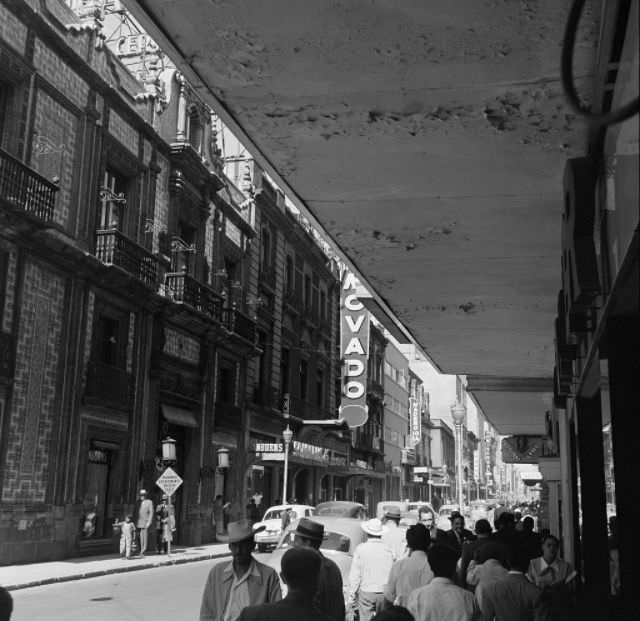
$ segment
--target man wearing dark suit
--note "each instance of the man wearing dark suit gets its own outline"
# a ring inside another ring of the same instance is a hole
[[[316,594],[314,598],[314,605],[319,611],[323,612],[337,621],[344,621],[345,613],[345,607],[342,576],[339,568],[335,562],[320,553],[320,547],[324,538],[324,525],[306,518],[301,518],[294,532],[294,547],[312,549],[317,551],[321,560],[321,567],[318,579],[318,585]]]
[[[467,570],[471,560],[474,560],[478,550],[490,541],[490,537],[492,530],[489,521],[485,519],[478,519],[474,528],[477,539],[465,542],[462,548],[462,555],[459,564],[457,574],[457,584],[463,587],[467,588],[466,578]]]
[[[459,557],[461,557],[462,553],[463,544],[468,541],[473,541],[475,537],[472,532],[464,527],[465,523],[464,516],[460,513],[456,511],[451,513],[449,518],[451,522],[452,526],[451,530],[447,531],[443,540],[443,542],[454,548],[457,552]]]
[[[321,566],[321,560],[319,554],[310,548],[294,548],[288,550],[283,556],[281,562],[281,578],[288,588],[287,596],[282,601],[243,608],[237,621],[332,621],[332,618],[317,610],[312,603],[317,590],[317,584]]]
[[[483,621],[550,621],[548,593],[528,580],[525,574],[529,565],[529,557],[527,549],[523,547],[513,548],[510,564],[511,569],[505,577],[482,586],[481,607]]]

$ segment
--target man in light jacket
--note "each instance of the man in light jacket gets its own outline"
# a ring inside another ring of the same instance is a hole
[[[154,515],[154,508],[153,503],[148,497],[148,493],[144,488],[139,491],[140,502],[137,519],[136,526],[138,530],[139,542],[139,552],[140,556],[144,556],[147,548],[148,538],[148,530],[151,525]]]
[[[252,555],[255,544],[254,533],[266,529],[264,525],[253,531],[250,519],[244,519],[228,523],[228,542],[232,557],[230,562],[216,564],[211,570],[205,584],[200,611],[200,621],[237,621],[244,607],[279,601],[282,597],[279,578],[275,570],[256,560]]]

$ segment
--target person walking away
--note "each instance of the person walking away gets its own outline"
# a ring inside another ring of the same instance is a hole
[[[281,588],[277,572],[272,568],[256,560],[251,554],[255,546],[254,533],[250,520],[245,519],[228,523],[228,541],[232,559],[229,563],[219,563],[213,566],[206,580],[200,608],[200,621],[237,621],[242,610],[248,606],[275,602],[281,600]],[[254,532],[260,532],[267,527],[261,526]]]
[[[406,538],[409,554],[395,561],[391,569],[388,581],[384,591],[384,597],[383,608],[388,608],[395,604],[406,608],[409,595],[415,590],[430,583],[434,576],[427,559],[427,551],[430,545],[430,539],[429,532],[423,524],[419,523],[410,527],[406,533]]]
[[[147,548],[148,540],[148,530],[154,518],[154,509],[153,502],[148,498],[148,494],[145,489],[141,489],[139,492],[140,501],[137,518],[136,526],[138,530],[139,542],[140,547],[139,552],[139,556],[144,556]]]
[[[310,549],[316,551],[320,557],[321,563],[317,589],[313,601],[314,607],[336,621],[344,621],[345,611],[342,576],[340,570],[334,561],[320,553],[320,547],[324,539],[324,525],[306,518],[301,518],[298,525],[293,533],[293,545],[299,549]]]
[[[494,541],[490,541],[478,550],[474,559],[470,563],[466,575],[467,588],[474,589],[474,593],[477,601],[482,610],[483,591],[487,585],[507,575],[507,559],[504,546]]]
[[[485,585],[482,590],[482,600],[481,608],[483,621],[525,621],[550,621],[548,595],[545,591],[528,580],[525,574],[529,565],[529,556],[528,551],[524,546],[513,550],[511,555],[509,572],[506,576],[490,583]]]
[[[381,521],[375,517],[367,521],[361,523],[361,527],[368,536],[367,541],[358,545],[355,550],[349,575],[348,596],[348,606],[353,608],[357,605],[361,621],[369,621],[375,613],[387,583],[391,568],[395,559],[392,550],[382,542],[383,526]]]
[[[332,621],[331,617],[315,608],[313,602],[318,586],[318,580],[321,569],[321,561],[320,556],[314,549],[293,547],[286,551],[281,560],[281,577],[287,588],[287,594],[285,598],[276,602],[249,606],[243,609],[237,621]]]
[[[434,543],[427,552],[427,558],[434,576],[429,584],[416,590],[410,595],[407,608],[417,621],[481,621],[481,612],[472,593],[454,584],[453,579],[455,574],[458,557],[456,550],[447,544]]]
[[[553,535],[549,535],[542,541],[542,556],[531,560],[527,574],[532,583],[549,591],[550,601],[550,618],[554,621],[565,621],[573,613],[573,598],[575,586],[574,580],[577,574],[571,565],[558,557],[559,547],[559,539]]]
[[[452,526],[451,530],[446,532],[443,541],[456,550],[458,554],[458,558],[461,557],[463,544],[467,541],[471,541],[475,539],[473,533],[469,530],[465,528],[465,521],[463,515],[457,511],[453,511],[449,517]]]
[[[504,510],[499,516],[494,523],[496,531],[491,535],[491,539],[498,542],[504,546],[506,558],[510,555],[511,551],[520,545],[521,541],[520,533],[515,530],[515,519],[514,514]]]
[[[393,552],[396,560],[404,556],[406,549],[406,540],[405,531],[399,527],[401,516],[399,507],[391,507],[384,513],[384,524],[385,530],[382,536],[382,540]]]
[[[435,520],[435,515],[433,511],[427,507],[420,507],[418,514],[418,521],[424,525],[429,532],[431,544],[437,541],[443,541],[446,531],[437,528]]]
[[[541,539],[539,534],[534,531],[534,519],[530,516],[525,516],[522,521],[522,530],[520,534],[521,538],[521,545],[525,547],[528,551],[530,559],[536,558],[541,555]]]
[[[465,589],[467,585],[466,577],[469,564],[475,557],[480,548],[489,542],[492,529],[488,520],[480,518],[475,524],[474,528],[476,539],[472,541],[465,541],[462,548],[462,555],[458,561],[457,570],[457,577],[456,582]]]
[[[133,541],[135,537],[136,529],[134,524],[132,515],[128,514],[125,518],[123,522],[115,522],[114,526],[120,527],[120,542],[119,544],[120,558],[129,560],[131,557]]]

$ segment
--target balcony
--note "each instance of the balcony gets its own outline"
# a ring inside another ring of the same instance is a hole
[[[307,325],[311,327],[315,327],[318,321],[317,314],[314,309],[311,305],[304,305],[302,309],[302,313],[301,315],[302,319]]]
[[[123,369],[116,367],[97,361],[90,361],[88,366],[87,383],[85,394],[87,396],[101,401],[107,404],[114,405],[123,408],[128,408],[131,403],[132,390],[133,384],[132,375]]]
[[[254,320],[242,312],[234,308],[230,309],[224,309],[222,312],[222,323],[227,329],[241,337],[254,345],[256,338],[256,324]]]
[[[14,342],[14,338],[12,334],[0,330],[0,385],[3,380],[10,380],[13,376],[13,362]]]
[[[166,273],[165,280],[166,294],[175,302],[179,304],[183,304],[212,318],[220,321],[222,316],[222,308],[223,298],[211,288],[183,272],[179,273]]]
[[[331,411],[294,396],[290,396],[289,407],[289,415],[305,420],[322,420],[335,418]]]
[[[276,277],[275,270],[270,266],[262,266],[259,275],[259,283],[265,286],[272,291],[275,291],[276,285]]]
[[[96,257],[106,265],[112,265],[122,269],[134,278],[155,289],[160,282],[161,264],[157,257],[116,229],[110,230],[97,230],[96,235]]]
[[[281,409],[281,396],[279,390],[267,385],[259,385],[255,387],[253,398],[254,403],[261,405],[270,407],[274,409]]]
[[[228,429],[240,429],[242,426],[242,412],[241,408],[229,403],[222,401],[215,401],[214,426],[214,430],[218,430],[219,428]]]
[[[53,220],[55,204],[55,193],[59,190],[57,186],[38,174],[0,148],[0,199],[15,209],[26,213],[46,223],[51,223]]]
[[[299,293],[293,288],[287,287],[285,291],[284,301],[291,309],[299,313],[303,307],[302,299]]]

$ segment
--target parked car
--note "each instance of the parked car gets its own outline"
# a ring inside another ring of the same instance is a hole
[[[313,514],[315,516],[329,516],[351,518],[355,518],[360,520],[364,520],[368,519],[368,515],[366,507],[360,503],[347,501],[326,501],[318,504],[315,508]]]
[[[392,500],[385,500],[377,503],[376,510],[376,518],[382,519],[385,514],[389,509],[394,508],[398,508],[401,514],[408,511],[408,501]]]
[[[271,546],[275,546],[280,538],[283,513],[286,510],[292,509],[294,514],[291,518],[291,521],[297,520],[302,517],[308,517],[312,515],[313,507],[309,505],[277,505],[269,508],[265,513],[261,521],[254,524],[254,529],[264,525],[267,528],[255,535],[258,552],[265,552]]]
[[[438,528],[442,530],[447,531],[451,529],[451,522],[449,518],[453,512],[459,511],[459,505],[444,504],[439,510],[436,524]]]
[[[320,515],[315,515],[311,519],[316,522],[323,524],[325,529],[325,537],[320,547],[320,551],[338,565],[342,576],[344,596],[346,602],[348,579],[354,552],[357,545],[365,541],[367,537],[361,526],[362,520],[355,518]],[[267,564],[275,569],[280,575],[281,559],[284,554],[293,544],[293,532],[297,527],[299,521],[294,521],[286,528],[277,545],[267,562]],[[286,592],[286,586],[282,583],[283,597]]]

